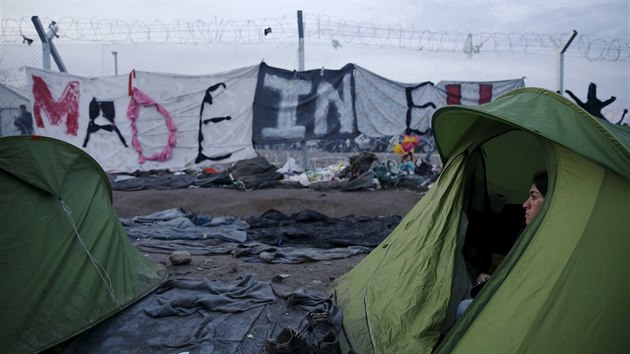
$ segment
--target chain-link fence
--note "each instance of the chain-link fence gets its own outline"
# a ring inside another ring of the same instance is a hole
[[[571,36],[572,32],[549,34],[525,33],[484,33],[440,32],[402,28],[398,25],[382,26],[344,21],[333,17],[307,14],[303,17],[304,69],[338,69],[349,63],[353,63],[388,79],[405,83],[438,82],[442,80],[485,81],[525,78],[525,84],[555,90],[559,88],[559,52]],[[216,18],[209,21],[141,22],[124,22],[119,20],[62,18],[56,21],[57,31],[53,41],[68,71],[73,74],[91,77],[125,75],[134,70],[193,75],[217,73],[264,62],[271,66],[291,70],[299,70],[298,17],[285,17],[244,21],[228,21]],[[563,86],[585,100],[589,82],[598,83],[598,97],[604,100],[616,95],[616,101],[602,110],[607,119],[615,123],[621,122],[625,109],[629,107],[630,43],[626,40],[578,34],[564,55]],[[26,17],[19,19],[2,18],[0,37],[1,135],[18,133],[12,122],[17,115],[19,105],[28,102],[23,66],[43,67],[42,45],[31,19]],[[309,142],[309,164],[319,165],[317,158],[325,159],[330,153],[356,151],[361,148],[361,141]],[[273,160],[280,163],[289,156],[300,159],[300,151],[283,146],[275,149]],[[392,151],[388,138],[369,145],[379,152],[388,153]],[[52,19],[40,18],[41,23],[47,27],[53,23]]]

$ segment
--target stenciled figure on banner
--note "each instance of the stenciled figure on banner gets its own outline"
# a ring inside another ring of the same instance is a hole
[[[21,135],[33,135],[33,118],[31,113],[27,109],[26,105],[22,104],[19,106],[20,110],[20,115],[14,118],[14,126],[19,129]]]

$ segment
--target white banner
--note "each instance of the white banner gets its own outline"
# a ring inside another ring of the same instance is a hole
[[[354,76],[356,94],[355,103],[358,131],[370,137],[403,135],[406,129],[409,128],[423,132],[431,127],[431,117],[436,108],[445,105],[445,99],[431,82],[415,84],[407,84],[391,81],[358,66],[355,66]]]
[[[31,98],[34,120],[34,133],[60,139],[82,148],[98,161],[106,172],[128,172],[164,169],[175,170],[204,167],[220,163],[228,163],[256,156],[252,143],[252,106],[258,73],[258,66],[253,66],[214,75],[200,76],[188,76],[142,72],[136,72],[134,77],[125,76],[89,78],[31,68],[27,68],[26,73],[31,89]]]
[[[424,133],[431,128],[431,118],[436,109],[449,104],[455,104],[478,105],[489,101],[504,93],[520,87],[524,87],[523,79],[482,82],[440,81],[437,85],[427,82],[414,84],[402,83],[389,80],[360,67],[355,65],[354,75],[355,89],[355,106],[358,130],[369,137],[373,137],[403,135],[407,128]]]
[[[143,72],[133,72],[128,76],[89,78],[31,68],[26,69],[27,79],[30,85],[35,134],[58,138],[82,148],[95,158],[107,172],[129,172],[167,169],[172,170],[197,169],[218,164],[230,163],[257,156],[251,141],[254,133],[253,108],[257,98],[258,109],[266,106],[263,116],[277,117],[280,109],[273,99],[263,95],[266,90],[256,90],[261,68],[257,65],[217,74],[202,76],[189,76]],[[354,86],[349,78],[349,69],[344,79],[338,96],[326,92],[332,99],[324,100],[321,107],[304,105],[300,109],[310,112],[301,124],[318,134],[354,133],[352,124],[339,124],[341,102],[351,108],[349,91],[354,89],[354,106],[358,131],[369,137],[399,136],[410,130],[422,134],[431,129],[431,117],[437,108],[450,104],[476,105],[488,102],[502,94],[524,85],[523,79],[483,82],[442,81],[436,85],[430,82],[407,84],[391,81],[355,65],[352,71]],[[336,102],[334,119],[330,118],[330,100]],[[313,75],[320,81],[326,74],[322,71],[312,71]],[[318,116],[326,117],[322,125],[313,123]],[[308,92],[319,93],[309,83]],[[345,116],[351,117],[352,109],[345,109]],[[326,82],[316,87],[334,87]],[[257,124],[265,123],[262,117]],[[296,106],[290,112],[299,111]]]

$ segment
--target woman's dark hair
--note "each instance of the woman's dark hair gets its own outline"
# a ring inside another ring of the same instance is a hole
[[[533,178],[533,182],[537,188],[543,196],[543,197],[546,196],[548,184],[548,175],[547,171],[539,171],[534,174]]]

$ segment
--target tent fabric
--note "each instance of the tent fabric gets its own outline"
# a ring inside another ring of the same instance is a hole
[[[460,157],[449,162],[436,184],[407,215],[389,237],[346,275],[334,290],[334,296],[343,309],[345,329],[348,333],[351,345],[360,353],[413,353],[418,348],[430,348],[439,336],[443,313],[448,305],[450,293],[450,275],[453,271],[455,242],[458,220],[458,212],[463,202],[462,184],[464,159]],[[430,233],[434,233],[435,237],[411,237]],[[431,254],[435,257],[417,257],[422,254]]]
[[[489,103],[477,107],[449,106],[438,109],[433,117],[435,140],[446,167],[430,191],[409,213],[387,239],[352,270],[338,280],[332,292],[344,315],[344,333],[340,343],[361,353],[503,353],[522,352],[621,353],[630,348],[630,339],[625,333],[625,320],[630,314],[630,305],[626,300],[630,285],[625,281],[630,275],[626,254],[630,244],[630,211],[627,207],[630,197],[628,130],[596,119],[572,103],[551,91],[535,88],[516,89]],[[493,276],[477,296],[462,318],[455,322],[452,313],[473,278],[469,263],[463,275],[461,258],[476,226],[489,233],[499,225],[496,218],[502,208],[519,205],[526,198],[533,172],[545,168],[549,174],[549,187],[540,215],[526,227]],[[491,215],[489,219],[476,220],[478,210]]]
[[[630,340],[622,333],[630,307],[625,300],[630,286],[624,281],[630,274],[624,256],[630,244],[628,213],[624,208],[630,196],[630,186],[618,176],[582,159],[567,151],[560,151],[561,156],[554,196],[529,245],[503,282],[492,294],[484,294],[484,306],[471,311],[469,320],[462,323],[462,339],[445,347],[443,352],[526,352],[617,353],[628,347]],[[490,346],[486,342],[489,335],[499,339]],[[576,169],[580,171],[579,175],[572,174]]]
[[[630,178],[630,129],[601,120],[589,114],[574,103],[563,97],[548,90],[536,88],[523,88],[504,94],[503,99],[490,102],[482,106],[473,107],[463,106],[446,106],[433,116],[433,128],[436,135],[440,134],[442,139],[436,139],[436,145],[444,162],[452,155],[452,151],[465,134],[472,133],[467,131],[479,119],[487,119],[496,120],[531,132],[568,148],[585,158],[601,164],[626,178]]]
[[[0,348],[15,353],[41,351],[74,336],[119,311],[156,288],[165,278],[167,274],[150,263],[132,246],[113,209],[110,185],[104,172],[90,156],[70,144],[51,138],[31,136],[16,136],[0,138],[0,204],[2,208],[0,246],[0,273],[3,281],[0,285],[3,319],[0,325]]]

